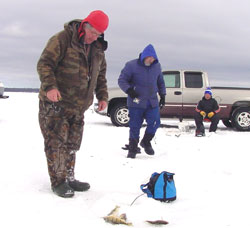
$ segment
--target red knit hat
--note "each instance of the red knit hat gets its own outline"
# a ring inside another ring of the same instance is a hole
[[[109,19],[107,15],[102,11],[100,10],[95,10],[97,11],[92,11],[81,23],[81,27],[84,22],[87,22],[98,31],[102,33],[107,29],[109,23]]]

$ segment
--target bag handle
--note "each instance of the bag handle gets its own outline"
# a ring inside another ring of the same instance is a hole
[[[148,190],[148,185],[149,183],[145,184],[142,184],[140,187],[143,192],[147,194],[148,197],[153,197],[153,196],[149,189]]]

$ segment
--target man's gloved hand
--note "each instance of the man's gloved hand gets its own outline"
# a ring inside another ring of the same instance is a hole
[[[129,88],[126,92],[132,99],[137,98],[139,96],[137,92],[132,88]]]
[[[159,104],[160,109],[162,109],[165,105],[165,95],[160,95],[160,99]]]
[[[212,118],[215,114],[214,112],[209,112],[208,114],[208,118]]]
[[[200,111],[200,115],[203,116],[204,119],[206,115],[206,112],[202,111]]]

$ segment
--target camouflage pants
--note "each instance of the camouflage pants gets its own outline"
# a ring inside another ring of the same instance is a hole
[[[47,161],[48,166],[48,170],[52,186],[55,186],[69,179],[74,179],[74,172],[76,152],[80,149],[82,138],[84,122],[84,115],[78,111],[74,109],[60,107],[57,103],[52,103],[40,101],[39,106],[39,122],[42,134],[44,138],[44,145]]]

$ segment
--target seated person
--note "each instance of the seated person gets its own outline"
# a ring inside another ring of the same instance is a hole
[[[205,129],[203,124],[203,120],[206,119],[207,119],[211,122],[209,130],[209,132],[214,132],[217,130],[217,126],[220,119],[218,112],[219,113],[220,112],[220,108],[217,102],[213,97],[212,99],[212,93],[211,88],[207,88],[205,91],[203,98],[199,102],[195,110],[196,111],[194,116],[196,127],[196,136],[205,136]]]

